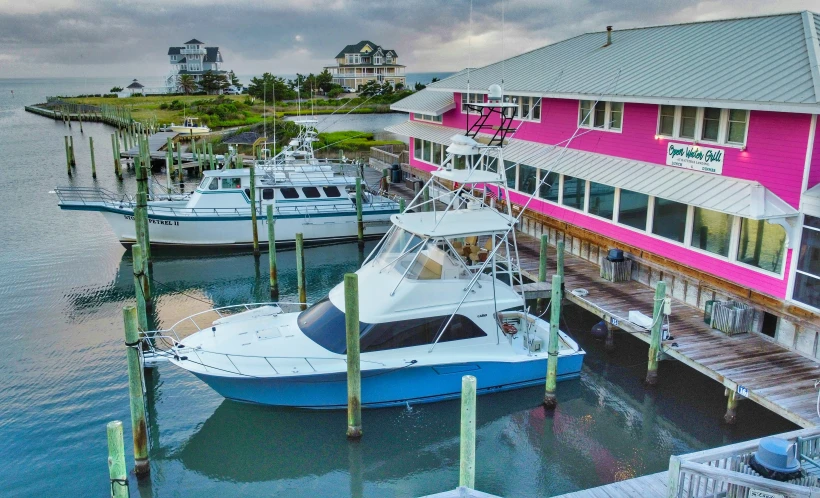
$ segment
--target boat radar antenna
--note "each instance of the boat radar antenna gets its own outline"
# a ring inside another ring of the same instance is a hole
[[[508,136],[516,130],[512,123],[517,104],[503,101],[503,92],[501,86],[493,83],[488,89],[488,103],[466,103],[468,112],[478,115],[472,126],[467,119],[467,129],[465,135],[489,146],[500,146],[505,144]],[[499,124],[495,125],[489,122],[491,117],[498,117]],[[479,136],[481,132],[488,133],[491,137]]]

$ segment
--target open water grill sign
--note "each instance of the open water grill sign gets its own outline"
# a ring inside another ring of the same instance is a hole
[[[666,163],[668,165],[700,171],[716,174],[722,174],[722,169],[724,157],[724,150],[706,147],[693,144],[668,143]]]

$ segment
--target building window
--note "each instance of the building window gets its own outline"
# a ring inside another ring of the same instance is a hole
[[[423,140],[422,140],[418,138],[414,138],[413,140],[414,148],[414,158],[420,160],[422,159]]]
[[[432,143],[432,162],[437,165],[441,165],[442,161],[441,156],[442,158],[442,145],[438,143]]]
[[[382,58],[378,56],[375,56],[373,59],[375,65],[381,65],[382,63]]]
[[[514,115],[515,119],[525,121],[540,121],[541,117],[541,97],[521,96],[509,95],[511,96],[505,96],[504,101],[507,103],[515,103],[518,107],[514,109],[515,113]]]
[[[749,112],[745,110],[663,105],[660,105],[657,135],[678,139],[709,142],[741,146],[745,145],[748,126]]]
[[[800,302],[816,308],[820,308],[820,218],[807,215],[805,217],[795,277],[793,299]]]
[[[586,180],[581,179],[564,175],[563,180],[563,190],[562,205],[582,210],[584,206],[584,200],[586,185]]]
[[[615,188],[610,186],[594,182],[590,182],[589,201],[588,213],[611,220],[613,218],[614,208]]]
[[[588,100],[581,100],[579,110],[579,118],[578,122],[580,127],[591,128],[614,131],[621,131],[622,127],[623,113],[623,103],[617,102],[595,102]]]
[[[777,273],[781,271],[784,257],[786,233],[782,226],[766,222],[765,220],[753,220],[742,217],[741,222],[740,238],[737,257],[738,261],[760,268]]]
[[[478,114],[478,112],[474,110],[469,110],[468,112],[467,104],[478,103],[484,103],[484,95],[472,93],[468,94],[461,94],[462,102],[462,113],[469,113]]]
[[[648,195],[632,191],[621,189],[619,200],[619,207],[618,222],[628,226],[642,230],[646,230],[649,197]]]
[[[557,203],[559,195],[559,174],[555,172],[548,173],[545,171],[540,171],[539,177],[541,181],[541,185],[539,191],[539,197],[543,199]],[[546,180],[544,178],[546,174]]]
[[[537,177],[537,169],[531,166],[523,164],[519,164],[518,185],[518,190],[525,193],[530,194],[534,193],[538,182]]]
[[[423,160],[427,162],[431,162],[432,156],[432,151],[431,142],[425,140],[423,146]]]
[[[510,161],[504,160],[507,189],[515,189],[516,187],[517,164]]]
[[[442,123],[442,117],[440,114],[439,116],[426,114],[414,113],[413,116],[415,120],[432,122],[437,123]]]
[[[688,206],[685,204],[661,198],[655,198],[653,214],[653,222],[652,233],[679,242],[683,242],[685,234]]]
[[[698,207],[694,207],[692,238],[691,244],[693,247],[726,257],[728,257],[732,230],[732,216],[727,214]]]

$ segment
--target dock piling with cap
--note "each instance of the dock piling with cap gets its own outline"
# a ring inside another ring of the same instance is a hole
[[[547,253],[548,235],[541,235],[540,243],[539,262],[539,267],[538,282],[546,282],[547,270]],[[537,310],[544,310],[545,299],[542,297],[537,299]]]
[[[307,298],[306,296],[305,277],[304,250],[303,233],[297,233],[295,239],[296,261],[298,295],[298,297],[301,309],[306,309]]]
[[[557,405],[557,370],[559,346],[559,328],[562,304],[562,299],[561,290],[563,281],[563,277],[559,275],[553,275],[551,291],[550,313],[550,334],[548,348],[547,370],[545,394],[543,402],[544,406],[548,409],[554,409]]]
[[[471,489],[475,487],[475,462],[476,440],[476,390],[477,384],[476,377],[469,375],[464,375],[462,379],[460,430],[460,457],[459,480],[459,487],[466,487]]]
[[[345,306],[346,341],[348,401],[348,417],[347,438],[357,439],[362,436],[361,401],[360,343],[359,299],[358,286],[358,275],[354,273],[347,273],[344,278]]]
[[[131,248],[132,254],[132,264],[135,290],[138,325],[141,330],[147,330],[148,326],[146,303],[144,291],[145,265],[143,259],[143,253],[140,244],[133,244]]]
[[[272,300],[278,299],[279,294],[277,276],[276,248],[275,235],[275,220],[273,214],[273,205],[269,204],[266,211],[268,234],[269,264],[270,282],[270,292]]]
[[[130,408],[134,449],[135,467],[134,471],[138,478],[146,476],[150,471],[148,456],[148,450],[147,427],[144,408],[145,406],[141,367],[139,356],[140,340],[140,333],[138,326],[137,310],[132,306],[125,306],[123,310],[127,356],[129,387]]]
[[[70,156],[71,166],[74,167],[76,166],[76,159],[74,145],[73,139],[73,135],[69,135],[70,151]]]
[[[658,281],[655,291],[653,313],[653,320],[651,330],[651,335],[646,382],[649,386],[657,384],[657,378],[658,358],[660,349],[663,319],[662,321],[663,308],[666,290],[666,285],[664,281]]]
[[[71,167],[70,147],[69,145],[68,136],[64,136],[65,147],[66,159],[67,173],[70,178],[72,176]]]
[[[89,136],[90,157],[92,174],[92,178],[95,179],[97,178],[96,171],[95,159],[94,148],[93,137]]]
[[[124,448],[123,427],[121,421],[112,421],[107,424],[108,462],[110,485],[110,498],[129,498],[129,493]]]

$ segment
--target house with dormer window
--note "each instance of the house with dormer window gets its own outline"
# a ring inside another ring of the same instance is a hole
[[[391,49],[386,49],[368,40],[363,40],[356,44],[346,46],[335,57],[337,65],[324,67],[333,75],[333,83],[356,90],[369,81],[375,80],[381,83],[386,81],[393,85],[406,85],[405,66],[399,64],[397,53]]]
[[[204,43],[194,38],[184,43],[184,46],[169,47],[168,51],[169,61],[172,67],[170,72],[166,79],[166,85],[170,87],[175,87],[178,75],[191,74],[198,83],[201,79],[203,74],[209,71],[227,76],[227,72],[221,69],[223,59],[220,52],[219,47],[206,47]]]

